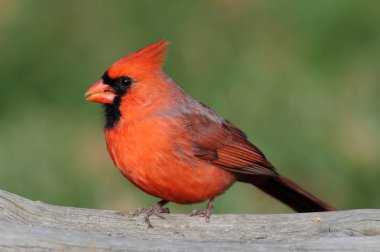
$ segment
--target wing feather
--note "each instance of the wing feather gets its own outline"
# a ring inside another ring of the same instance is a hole
[[[248,141],[246,134],[228,121],[222,119],[213,113],[209,116],[201,114],[188,114],[184,116],[189,134],[190,139],[193,144],[193,154],[199,158],[206,160],[218,167],[231,171],[235,173],[258,175],[266,175],[273,176],[278,175],[271,163],[267,160],[265,156],[258,148]]]

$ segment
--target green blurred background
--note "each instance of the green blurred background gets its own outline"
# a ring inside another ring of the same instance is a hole
[[[126,54],[162,38],[172,41],[164,70],[192,96],[202,101],[242,128],[254,143],[260,147],[280,172],[340,209],[363,208],[380,208],[380,112],[380,1],[323,0],[319,1],[238,1],[234,0],[206,1],[146,1],[41,1],[0,0],[0,148],[0,188],[33,199],[55,204],[80,207],[122,210],[131,210],[154,203],[157,199],[144,194],[128,182],[113,165],[106,151],[102,129],[103,121],[101,106],[83,101],[83,94],[102,74],[109,65]],[[216,213],[261,213],[292,212],[288,208],[248,185],[236,184],[226,193],[216,199]],[[180,206],[170,203],[173,212],[184,212],[200,206]]]

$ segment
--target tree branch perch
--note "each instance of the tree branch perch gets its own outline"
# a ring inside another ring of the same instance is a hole
[[[152,217],[153,229],[148,229],[142,217],[132,217],[128,214],[123,215],[113,211],[86,209],[56,206],[29,200],[5,191],[0,191],[0,251],[17,249],[30,251],[49,250],[80,250],[87,249],[100,251],[104,250],[111,251],[129,250],[136,251],[226,251],[236,250],[243,251],[305,250],[310,251],[320,250],[373,251],[380,251],[380,210],[371,210],[367,209],[331,212],[295,214],[249,215],[213,215],[210,223],[206,223],[204,219],[175,214],[164,215],[166,219]]]

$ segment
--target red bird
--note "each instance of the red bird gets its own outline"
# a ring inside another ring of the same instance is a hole
[[[288,179],[280,175],[257,147],[249,142],[244,132],[209,108],[188,95],[171,79],[161,69],[168,43],[162,39],[125,57],[113,64],[93,86],[84,94],[87,101],[103,103],[105,110],[105,133],[108,151],[115,164],[128,180],[145,192],[162,200],[145,210],[145,219],[149,227],[152,227],[149,221],[149,216],[170,211],[162,207],[169,202],[188,204],[210,200],[203,212],[194,210],[192,215],[204,216],[208,222],[213,210],[215,197],[221,194],[237,181],[250,183],[299,212],[330,211],[335,209],[306,191]]]

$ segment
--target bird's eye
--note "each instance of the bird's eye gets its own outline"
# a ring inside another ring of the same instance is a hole
[[[123,77],[119,79],[121,85],[122,84],[124,86],[128,86],[132,84],[132,79],[129,77]]]

